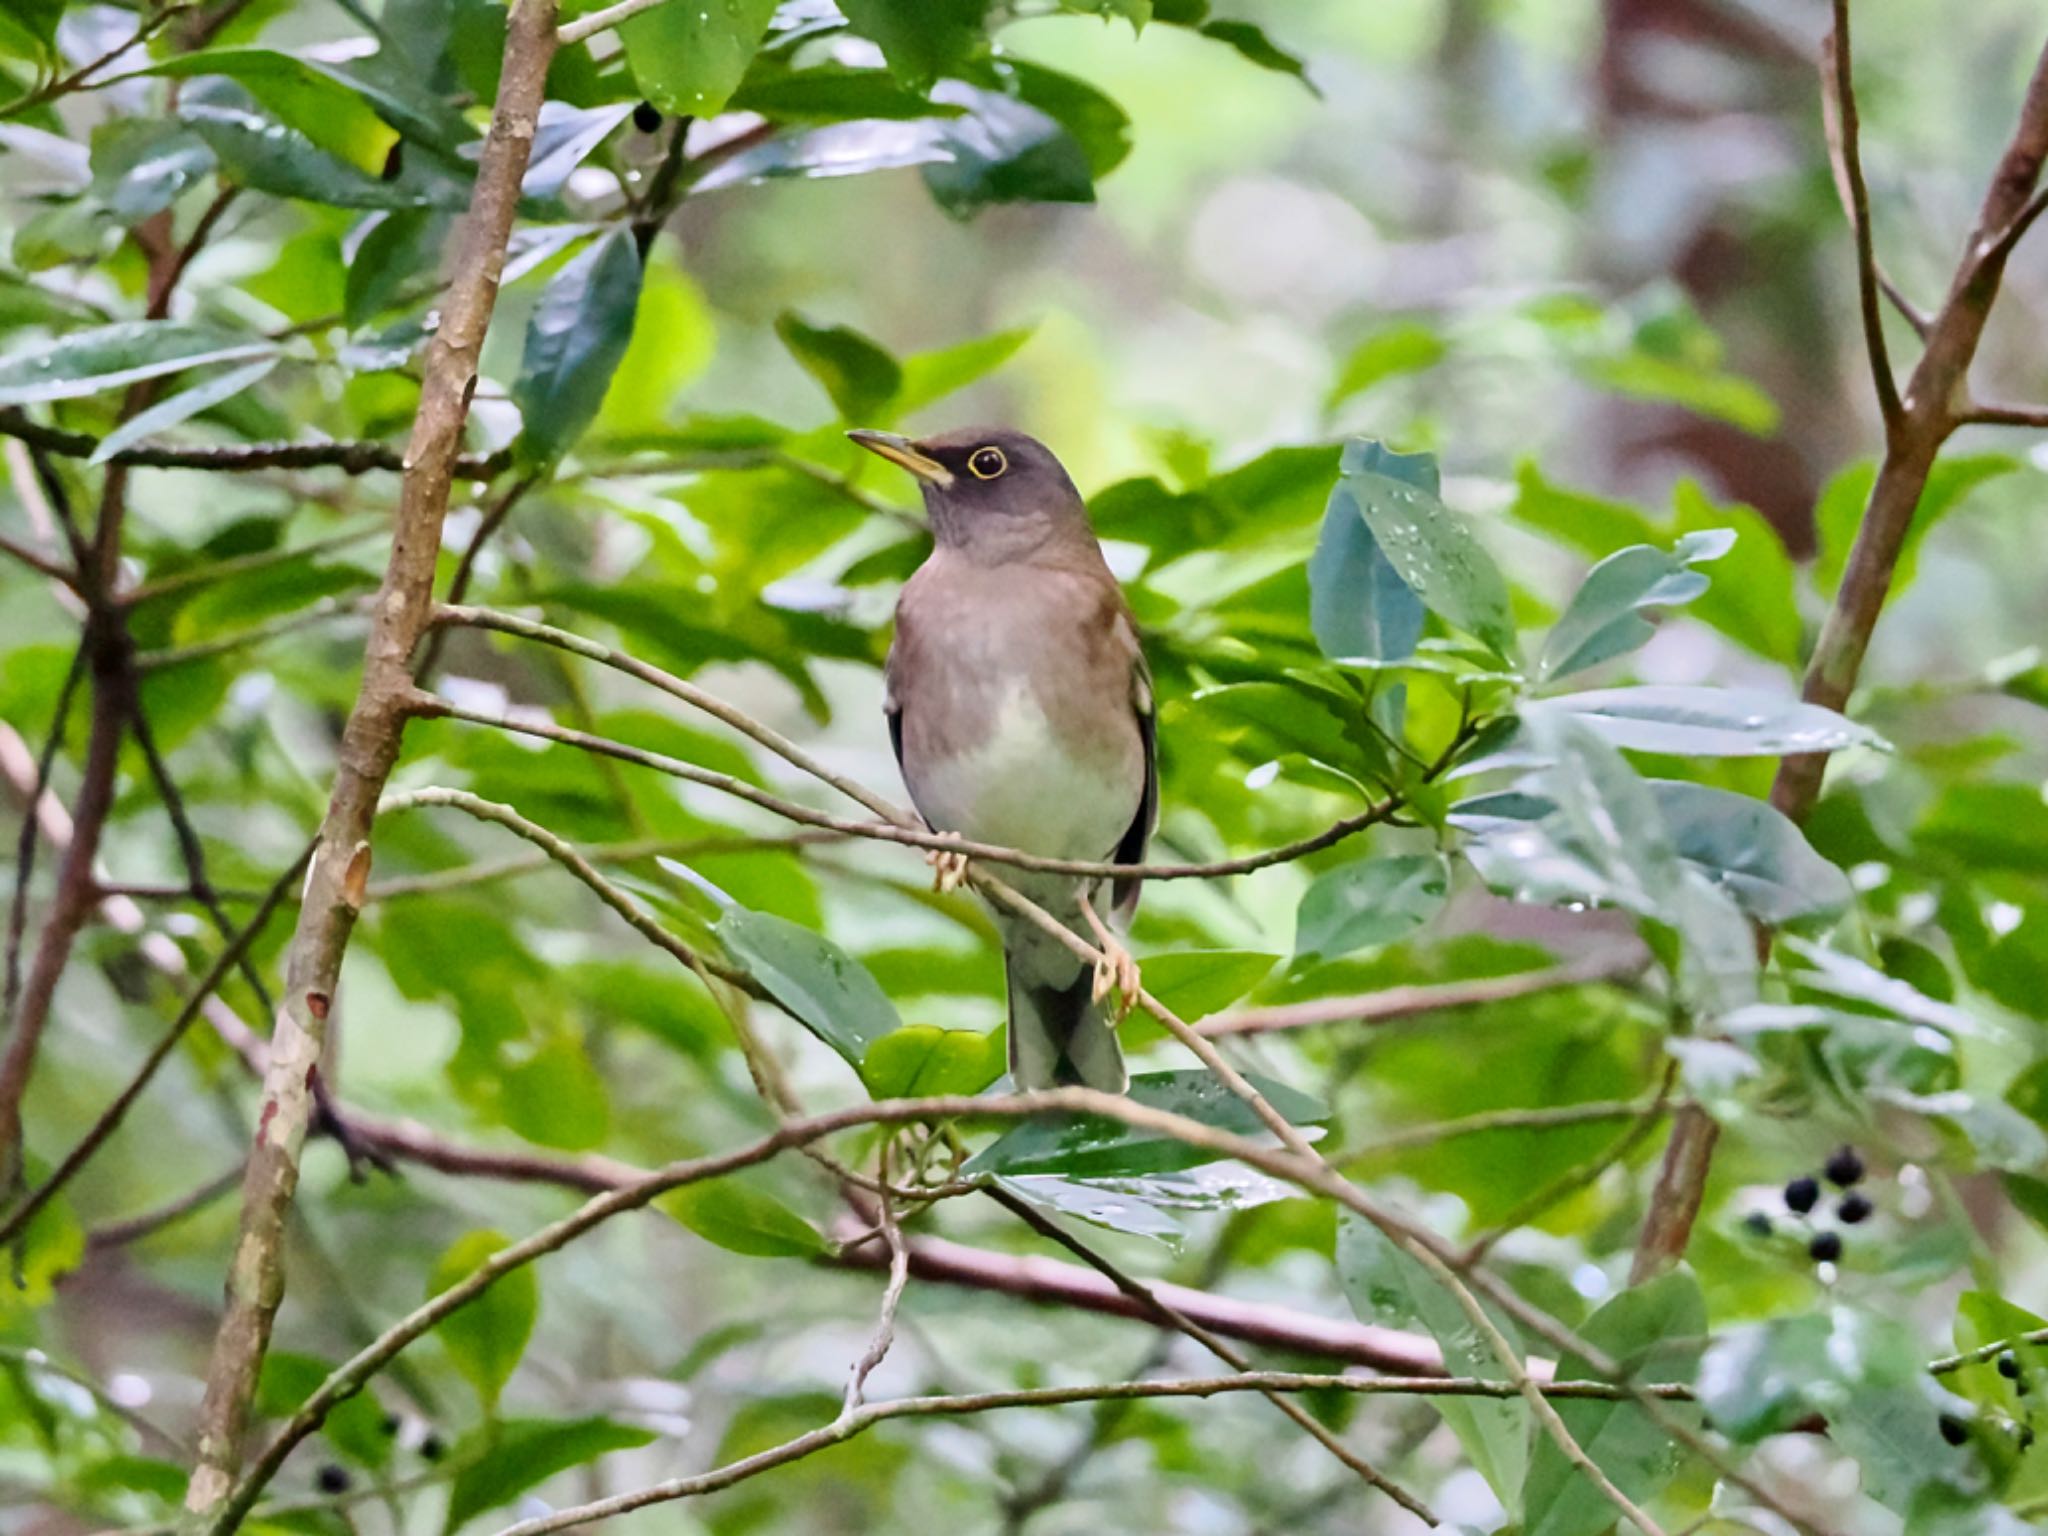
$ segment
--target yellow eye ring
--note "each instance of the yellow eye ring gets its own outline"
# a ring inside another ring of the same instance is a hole
[[[969,458],[967,467],[978,479],[991,480],[1003,474],[1008,469],[1008,461],[1002,450],[993,446],[985,446],[975,451]]]

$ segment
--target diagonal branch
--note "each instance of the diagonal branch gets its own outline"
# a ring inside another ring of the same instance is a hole
[[[556,42],[554,0],[518,0],[509,18],[497,98],[451,269],[455,274],[428,350],[394,525],[392,550],[374,612],[359,692],[343,731],[336,774],[287,958],[285,995],[274,1032],[260,1119],[245,1178],[241,1226],[228,1274],[226,1307],[214,1344],[200,1420],[199,1454],[186,1499],[187,1509],[204,1521],[219,1511],[232,1489],[248,1414],[283,1288],[283,1229],[297,1187],[300,1154],[314,1111],[312,1088],[344,952],[367,892],[370,826],[398,752],[411,682],[411,657],[430,616],[435,565],[483,340],[489,324]]]
[[[1901,406],[1883,332],[1879,281],[1867,188],[1860,156],[1860,127],[1853,85],[1848,0],[1833,0],[1834,27],[1823,43],[1822,108],[1833,167],[1855,243],[1862,330],[1882,418],[1889,432],[1901,415]]]

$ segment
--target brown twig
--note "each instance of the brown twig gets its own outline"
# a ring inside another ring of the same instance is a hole
[[[1833,0],[1833,29],[1823,44],[1823,72],[1822,106],[1833,166],[1840,186],[1855,245],[1862,330],[1882,418],[1888,429],[1900,418],[1900,401],[1883,332],[1879,285],[1867,188],[1860,156],[1860,127],[1852,80],[1848,0]]]
[[[536,472],[518,478],[502,492],[484,515],[459,559],[449,585],[446,601],[450,604],[461,604],[467,595],[482,550],[495,533],[502,527],[513,510],[541,478]],[[448,632],[445,626],[435,625],[427,636],[415,674],[416,681],[424,688],[436,671]]]
[[[406,458],[400,450],[372,441],[313,443],[260,443],[213,447],[136,446],[117,451],[104,462],[113,466],[242,473],[262,470],[335,468],[352,477],[375,471],[403,472]],[[0,406],[0,433],[66,458],[90,458],[100,446],[98,437],[52,427],[33,421],[22,408]],[[510,456],[498,453],[490,456],[457,456],[448,471],[456,479],[489,481],[502,472]]]
[[[1592,959],[1550,968],[1459,982],[1394,986],[1369,994],[1325,998],[1217,1014],[1195,1025],[1198,1033],[1212,1038],[1265,1033],[1341,1023],[1376,1025],[1449,1010],[1509,1001],[1565,988],[1632,979],[1645,968],[1642,959],[1633,955]]]
[[[221,1510],[232,1489],[251,1401],[283,1288],[282,1253],[285,1219],[297,1186],[300,1152],[314,1112],[312,1089],[344,951],[365,897],[369,870],[369,835],[383,787],[396,760],[411,680],[410,660],[431,612],[433,575],[465,422],[556,42],[554,0],[519,0],[509,19],[500,83],[439,326],[428,345],[419,405],[407,451],[390,557],[374,613],[359,691],[343,733],[335,782],[319,834],[286,966],[286,989],[273,1040],[258,1126],[244,1185],[241,1228],[228,1275],[226,1308],[215,1341],[200,1418],[199,1455],[185,1503],[204,1522]]]
[[[19,996],[21,951],[25,938],[28,896],[40,838],[40,808],[69,717],[70,708],[86,667],[86,648],[83,643],[75,647],[53,709],[52,721],[43,746],[36,756],[33,782],[24,788],[25,812],[17,841],[14,888],[10,907],[6,944],[4,994],[0,994],[0,1017],[12,1017]]]

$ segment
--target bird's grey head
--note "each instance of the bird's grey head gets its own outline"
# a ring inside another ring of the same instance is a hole
[[[987,427],[957,430],[916,439],[864,429],[848,432],[853,441],[911,472],[918,479],[936,541],[989,565],[1025,558],[1048,546],[1084,540],[1093,547],[1084,505],[1069,475],[1049,449],[1032,437],[1010,429]]]

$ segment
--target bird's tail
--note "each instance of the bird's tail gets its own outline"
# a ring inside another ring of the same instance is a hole
[[[1091,1000],[1092,971],[1078,966],[1072,981],[1064,985],[1048,984],[1031,976],[1016,954],[1005,955],[1009,1010],[1008,1049],[1010,1074],[1019,1090],[1082,1085],[1113,1093],[1126,1092],[1128,1076],[1119,1042],[1101,1006]]]

